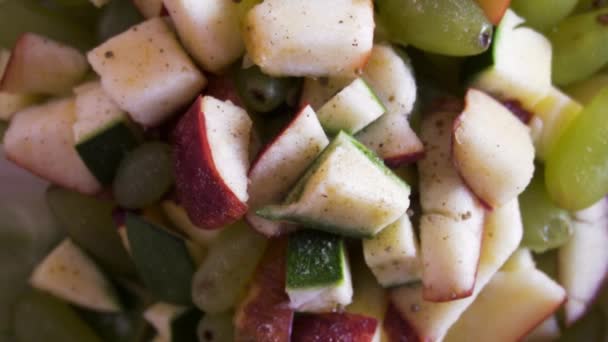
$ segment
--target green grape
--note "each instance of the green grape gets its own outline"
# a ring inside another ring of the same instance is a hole
[[[245,286],[249,282],[257,264],[261,258],[266,246],[267,240],[252,230],[244,223],[240,221],[226,228],[210,247],[207,257],[197,271],[193,279],[192,288],[193,301],[201,310],[207,313],[221,313],[234,307]]]
[[[608,25],[608,9],[601,9],[595,11],[570,17],[560,22],[548,35],[553,47],[552,75],[555,84],[564,85],[587,78],[602,68],[608,61]]]
[[[291,82],[289,78],[279,78],[266,75],[256,65],[245,69],[241,68],[237,70],[235,78],[237,90],[246,107],[255,112],[266,113],[275,109],[285,102],[287,96],[287,92],[290,87]]]
[[[608,86],[608,73],[604,72],[595,74],[589,78],[582,81],[577,82],[564,87],[564,92],[574,99],[579,102],[583,105],[587,105],[604,87]]]
[[[34,32],[65,43],[85,51],[91,48],[95,45],[96,41],[93,31],[70,15],[69,11],[54,10],[43,6],[35,0],[2,0],[0,4],[0,47],[11,48],[22,33],[27,32]]]
[[[535,252],[540,253],[550,249],[556,248],[567,242],[572,233],[572,226],[571,219],[567,211],[556,206],[550,199],[546,189],[544,180],[543,169],[537,166],[535,174],[531,182],[519,198],[524,231],[522,242],[522,246],[529,248]]]
[[[113,0],[103,7],[102,12],[97,25],[97,34],[99,42],[103,42],[112,37],[125,31],[129,28],[139,23],[144,20],[141,14],[130,0]]]
[[[63,342],[67,341],[90,342],[101,342],[101,340],[87,324],[79,318],[75,311],[64,302],[49,295],[38,292],[32,291],[20,299],[16,305],[15,310],[15,333],[18,341],[23,342],[38,342],[42,341],[51,342]]]
[[[581,210],[592,205],[608,193],[608,110],[608,88],[604,88],[583,110],[579,116],[572,122],[557,142],[547,159],[545,173],[545,180],[548,192],[553,201],[561,207],[571,211]]]
[[[119,205],[126,208],[142,208],[153,204],[160,200],[163,195],[169,190],[173,183],[173,179],[171,149],[169,145],[159,142],[149,142],[138,147],[127,155],[121,163],[117,171],[113,184],[113,191],[115,198]]]
[[[131,259],[123,246],[112,218],[112,214],[115,204],[106,200],[101,200],[86,196],[73,191],[56,187],[50,187],[46,195],[47,202],[57,220],[63,227],[71,238],[81,247],[91,254],[104,268],[113,273],[124,275],[134,275],[134,269]]]
[[[474,0],[378,0],[376,3],[379,19],[387,29],[392,39],[401,44],[410,44],[420,49],[444,55],[463,56],[480,54],[490,46],[492,34],[492,26]]]
[[[513,0],[511,3],[511,8],[519,15],[525,18],[526,24],[540,31],[546,31],[552,28],[563,19],[569,15],[574,9],[578,2],[578,0],[536,0],[532,1],[528,0]]]

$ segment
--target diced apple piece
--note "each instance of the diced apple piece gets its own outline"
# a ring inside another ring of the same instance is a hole
[[[452,162],[450,154],[452,121],[456,114],[445,112],[436,112],[425,118],[422,124],[421,137],[425,143],[426,155],[418,164],[422,213],[420,235],[421,242],[422,278],[425,289],[423,293],[425,299],[433,301],[447,301],[468,296],[472,293],[475,282],[482,238],[484,210],[462,180]]]
[[[244,46],[240,32],[239,12],[238,3],[232,0],[164,0],[163,2],[169,13],[175,25],[181,41],[196,61],[206,70],[217,72],[221,71],[237,60],[243,54]]]
[[[245,298],[237,310],[235,315],[236,337],[237,341],[253,340],[258,341],[288,341],[290,337],[294,312],[289,306],[289,299],[285,291],[286,257],[286,240],[276,240],[271,242],[257,268],[254,278]]]
[[[247,221],[254,229],[267,236],[275,236],[293,230],[293,226],[283,223],[264,219],[256,215],[254,211],[265,205],[279,203],[284,199],[291,187],[299,178],[322,150],[330,143],[319,122],[315,113],[309,105],[301,110],[270,144],[266,146],[254,162],[249,172],[249,200],[248,204],[251,209],[246,216]]]
[[[38,100],[38,96],[30,94],[19,94],[4,92],[0,92],[0,120],[9,121],[13,114],[20,110],[25,108]],[[0,49],[0,81],[10,58],[10,53],[8,50]]]
[[[413,70],[408,57],[404,52],[399,51],[387,44],[376,44],[373,48],[370,58],[364,70],[363,78],[369,83],[383,103],[387,110],[387,113],[409,116],[412,112],[413,106],[417,96],[417,88]]]
[[[517,196],[526,188],[534,173],[534,147],[527,127],[507,109],[491,97],[477,90],[469,89],[466,95],[466,103],[463,111],[454,122],[453,147],[454,162],[466,183],[483,202],[491,207],[501,206]]]
[[[180,119],[172,135],[174,151],[176,187],[178,197],[194,224],[205,229],[215,229],[236,221],[247,212],[247,171],[249,167],[248,148],[252,124],[251,120],[245,111],[229,102],[223,102],[208,96],[198,98],[186,114]]]
[[[509,7],[511,0],[475,0],[478,4],[483,10],[486,16],[491,23],[495,25],[499,24],[504,14]]]
[[[370,239],[363,240],[363,250],[366,263],[370,268],[374,274],[378,282],[385,287],[391,287],[413,282],[420,279],[421,267],[418,250],[418,243],[409,216],[405,213],[401,218],[384,229],[374,237]]]
[[[11,93],[43,94],[48,95],[60,95],[68,93],[86,74],[88,67],[85,57],[76,49],[42,36],[32,33],[24,33],[17,41],[13,49],[5,71],[0,82],[0,91]]]
[[[600,291],[608,270],[608,210],[603,199],[600,205],[604,212],[603,216],[592,221],[583,221],[573,220],[573,234],[568,242],[558,250],[558,280],[565,289],[568,295],[568,300],[565,305],[565,320],[567,325],[571,325],[583,316],[587,311]]]
[[[134,121],[146,126],[154,126],[160,124],[177,110],[189,104],[204,87],[206,80],[198,70],[180,45],[177,39],[163,19],[154,18],[135,26],[110,39],[88,53],[88,59],[93,68],[100,76],[103,87],[119,106],[130,114]]]
[[[74,142],[72,126],[76,120],[74,98],[53,101],[42,105],[31,107],[15,114],[8,129],[5,134],[3,144],[7,159],[41,177],[59,185],[87,194],[95,194],[100,190],[101,186],[82,161],[73,146]]]
[[[423,298],[430,301],[441,302],[467,297],[473,293],[481,247],[483,224],[483,215],[472,215],[466,218],[458,219],[438,214],[424,214],[421,218],[420,226],[421,250],[423,269],[422,276],[424,288],[423,293]]]
[[[562,287],[542,272],[534,268],[525,270],[512,272],[498,272],[488,284],[473,303],[450,330],[445,341],[488,341],[505,342],[516,341],[523,338],[533,329],[556,311],[566,299],[566,293]]]
[[[392,290],[390,294],[391,301],[407,325],[402,328],[407,329],[404,333],[410,333],[425,341],[439,341],[444,337],[450,327],[457,321],[460,316],[471,304],[484,287],[519,245],[523,232],[523,228],[517,200],[514,200],[504,206],[496,209],[487,215],[484,230],[482,247],[474,293],[469,297],[448,302],[438,303],[426,301],[422,298],[423,287],[419,285],[405,286]]]
[[[534,115],[530,124],[532,131],[532,135],[535,145],[537,158],[545,161],[551,150],[556,144],[558,140],[569,125],[578,115],[583,109],[582,105],[577,102],[559,90],[558,88],[552,87],[547,96],[531,109]]]
[[[521,102],[524,108],[529,110],[546,96],[552,86],[551,80],[552,52],[551,44],[548,39],[541,34],[531,29],[524,24],[524,20],[511,10],[507,10],[495,32],[491,55],[493,64],[474,77],[473,86],[505,100],[517,100]]]
[[[456,113],[448,112],[437,112],[424,117],[421,128],[421,138],[425,145],[425,157],[418,162],[420,199],[423,212],[437,213],[452,217],[456,219],[474,214],[479,214],[483,210],[475,197],[464,183],[453,163],[451,156],[452,136],[451,131]]]
[[[266,0],[249,11],[245,18],[243,33],[248,54],[255,63],[266,73],[273,76],[317,76],[338,75],[355,76],[356,72],[364,68],[372,49],[374,28],[373,7],[371,0],[352,1],[348,0],[336,0],[329,2],[322,0]]]
[[[132,0],[134,5],[145,18],[152,18],[161,16],[163,11],[163,0]]]
[[[397,167],[403,164],[415,162],[424,157],[424,146],[419,138],[410,126],[407,117],[401,114],[392,114],[386,113],[355,136],[365,145],[381,157],[387,166],[392,167]]]
[[[291,341],[294,342],[336,341],[372,342],[378,323],[375,319],[361,315],[346,313],[324,313],[326,314],[302,315],[298,316],[294,319],[294,323]]]

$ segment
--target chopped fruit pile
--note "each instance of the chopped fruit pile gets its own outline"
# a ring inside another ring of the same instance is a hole
[[[309,342],[495,341],[604,340],[608,335],[608,292],[603,290],[608,258],[608,13],[603,1],[435,0],[0,0],[0,267],[0,340],[23,342],[55,341],[182,342]]]

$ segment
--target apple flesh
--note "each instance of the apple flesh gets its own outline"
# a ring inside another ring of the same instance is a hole
[[[571,325],[582,317],[591,306],[602,287],[608,270],[608,207],[607,202],[603,199],[580,218],[587,216],[592,220],[585,220],[577,219],[573,220],[573,234],[569,241],[558,250],[558,279],[568,294],[568,300],[565,305],[565,321],[567,326]],[[603,212],[602,216],[594,218],[590,211],[597,210]]]
[[[5,134],[3,142],[4,151],[7,159],[37,175],[51,182],[85,194],[95,194],[101,190],[101,186],[85,165],[74,148],[74,138],[72,128],[76,118],[74,98],[50,101],[42,105],[30,107],[15,114],[8,129]]]
[[[420,223],[422,277],[424,288],[423,297],[430,301],[447,301],[470,296],[474,287],[480,253],[482,238],[484,212],[483,208],[462,180],[453,164],[450,154],[451,138],[451,126],[456,113],[438,111],[429,115],[423,120],[421,128],[421,137],[425,145],[426,154],[424,158],[418,162],[420,197],[423,214]]]
[[[271,241],[257,269],[250,287],[245,298],[236,311],[235,320],[235,339],[241,341],[247,340],[262,341],[288,341],[291,333],[294,311],[289,306],[289,299],[285,291],[286,253],[287,243],[285,239]]]
[[[229,102],[223,102],[208,96],[198,98],[189,110],[179,121],[172,134],[174,153],[174,165],[177,195],[180,202],[185,208],[193,224],[205,229],[215,229],[234,222],[247,212],[247,171],[249,164],[248,147],[252,122],[245,111]]]
[[[279,204],[306,169],[315,159],[320,152],[328,145],[329,141],[323,130],[315,113],[309,105],[301,110],[270,144],[266,146],[254,162],[249,172],[249,200],[248,204],[251,209],[246,216],[246,220],[254,229],[267,236],[273,236],[280,235],[293,230],[294,226],[280,222],[267,220],[256,215],[255,210],[270,204]]]
[[[519,195],[526,187],[533,176],[535,151],[534,146],[527,127],[506,108],[487,94],[474,89],[469,89],[466,94],[465,108],[455,121],[453,128],[452,149],[454,162],[464,180],[474,193],[486,204],[493,208],[501,206]]]
[[[89,63],[100,76],[103,88],[118,105],[129,114],[134,121],[144,126],[149,127],[160,125],[176,112],[191,103],[205,86],[206,80],[183,49],[170,27],[163,18],[154,18],[141,23],[118,35],[113,37],[89,52],[87,56]]]
[[[249,57],[267,74],[273,76],[304,76],[321,77],[331,75],[353,77],[363,69],[369,58],[373,46],[374,20],[373,5],[371,0],[352,1],[348,0],[334,0],[330,2],[323,0],[267,0],[252,8],[245,17],[243,25],[243,36]],[[340,29],[326,29],[337,25]]]
[[[69,93],[72,88],[83,79],[88,69],[86,58],[76,49],[34,33],[24,33],[16,42],[5,70],[0,81],[0,92],[28,94],[63,95]]]
[[[240,31],[238,2],[233,1],[201,0],[164,0],[163,2],[169,13],[174,23],[181,41],[197,63],[207,70],[213,72],[220,72],[238,59],[244,53],[244,45]]]
[[[488,284],[473,303],[451,329],[446,337],[446,341],[494,341],[501,342],[516,341],[521,339],[555,312],[566,299],[565,290],[545,274],[534,268],[511,272],[498,272]]]
[[[294,320],[293,329],[291,338],[291,342],[337,341],[368,342],[372,342],[378,323],[376,319],[361,315],[346,313],[326,313],[322,314],[305,314],[297,316]]]
[[[417,285],[405,286],[391,290],[390,295],[391,301],[409,328],[407,333],[414,334],[424,341],[439,341],[443,339],[450,328],[471,304],[494,275],[507,260],[519,245],[523,234],[523,228],[518,201],[514,200],[508,204],[489,213],[485,220],[482,248],[474,291],[470,297],[441,303],[427,301],[423,299],[423,285]]]

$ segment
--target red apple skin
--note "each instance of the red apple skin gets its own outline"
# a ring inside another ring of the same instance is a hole
[[[304,103],[300,108],[296,115],[292,118],[286,126],[282,128],[278,134],[269,142],[263,146],[252,162],[248,173],[248,177],[251,177],[252,172],[253,172],[263,156],[272,146],[278,139],[283,136],[286,132],[297,120],[303,113],[304,109],[310,104]],[[293,224],[282,223],[280,231],[275,235],[266,237],[275,237],[282,236],[294,230]],[[248,220],[246,215],[245,219],[251,228],[256,229],[254,224]],[[262,235],[267,235],[261,232],[260,232]]]
[[[416,162],[425,157],[425,153],[423,149],[419,151],[414,151],[410,153],[398,156],[393,156],[384,158],[384,164],[390,168],[397,168],[403,165],[411,164]]]
[[[478,4],[483,10],[486,16],[491,23],[495,25],[499,24],[503,16],[510,4],[511,0],[475,0]]]
[[[324,313],[322,314],[314,314],[298,315],[294,320],[291,342],[317,342],[326,341],[371,342],[375,333],[378,323],[376,319],[361,315],[346,313]]]
[[[383,329],[386,336],[389,342],[414,342],[420,340],[413,328],[403,319],[398,311],[393,304],[390,304],[387,309],[384,319],[383,324]]]
[[[233,79],[227,75],[217,76],[219,75],[208,74],[207,76],[208,82],[206,88],[206,94],[214,97],[224,101],[228,100],[239,107],[244,108],[244,106],[239,96]]]
[[[235,341],[289,341],[291,334],[294,312],[289,306],[289,298],[285,291],[285,268],[287,240],[284,238],[271,241],[257,269],[251,286],[244,300],[239,307],[235,316]]]
[[[205,115],[202,111],[202,97],[199,97],[188,111],[179,121],[172,134],[172,139],[176,193],[180,202],[186,210],[191,221],[196,225],[204,229],[217,229],[236,221],[246,213],[247,205],[240,200],[225,183],[215,165],[206,133]]]

